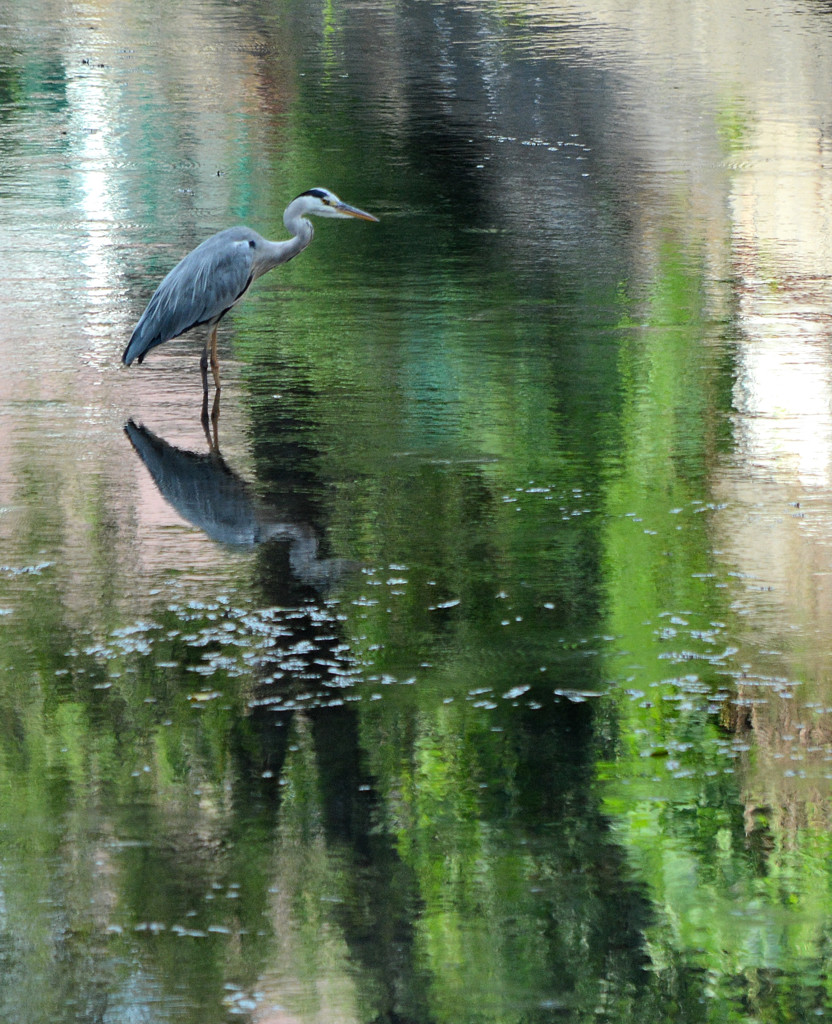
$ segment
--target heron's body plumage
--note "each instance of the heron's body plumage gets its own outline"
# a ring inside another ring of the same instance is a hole
[[[253,280],[254,245],[260,236],[246,227],[232,227],[209,237],[182,259],[163,279],[138,322],[123,356],[123,362],[128,366],[135,358],[141,363],[148,351],[159,344],[177,337],[194,327],[218,321],[234,305],[242,298]]]

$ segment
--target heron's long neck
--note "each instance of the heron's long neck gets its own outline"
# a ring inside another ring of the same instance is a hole
[[[294,236],[287,241],[267,242],[268,247],[260,269],[256,276],[260,276],[269,270],[294,258],[309,245],[313,237],[314,231],[312,224],[306,218],[299,216],[291,218],[284,216],[285,227]]]
[[[313,226],[307,218],[292,210],[292,203],[284,212],[284,224],[288,232],[293,236],[289,241],[282,243],[287,254],[284,260],[289,260],[298,254],[311,243],[314,233]]]

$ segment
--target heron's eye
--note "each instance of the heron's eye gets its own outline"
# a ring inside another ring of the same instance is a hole
[[[250,248],[255,248],[256,246],[256,244],[254,240],[249,240],[249,242],[248,243]]]

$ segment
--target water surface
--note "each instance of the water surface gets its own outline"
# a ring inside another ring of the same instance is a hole
[[[441,3],[71,3],[0,4],[0,233],[5,285],[0,347],[0,1013],[6,1021],[405,1022],[799,1020],[828,1016],[830,679],[830,190],[827,182],[832,24],[824,4],[729,4]],[[219,328],[224,387],[216,435],[202,427],[198,332],[168,343],[128,370],[119,356],[158,280],[210,232],[237,222],[283,238],[282,209],[295,194],[320,184],[379,216],[379,224],[320,221],[310,249],[257,284]]]

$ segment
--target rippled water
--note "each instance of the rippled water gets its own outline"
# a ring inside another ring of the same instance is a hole
[[[830,233],[829,144],[832,23],[825,4],[505,3],[77,3],[0,3],[0,241],[4,283],[0,359],[0,1018],[15,1021],[296,1021],[802,1020],[831,1013],[826,989],[832,736],[829,729]],[[316,184],[379,216],[379,224],[319,221],[311,248],[255,285],[219,328],[223,387],[217,430],[203,426],[198,331],[155,349],[142,366],[121,367],[121,351],[159,279],[209,233],[238,222],[279,239],[286,202]]]

